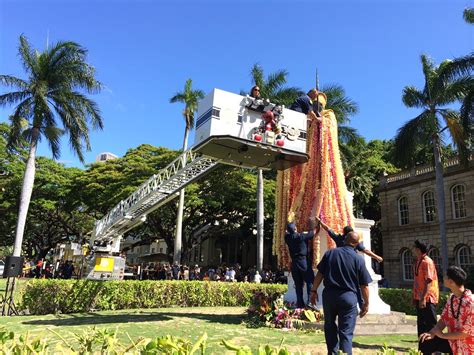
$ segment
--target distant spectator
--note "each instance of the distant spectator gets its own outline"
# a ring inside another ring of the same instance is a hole
[[[254,282],[258,284],[260,284],[262,279],[261,275],[260,275],[258,271],[259,270],[255,271]]]
[[[71,279],[74,272],[74,267],[71,260],[68,260],[64,266],[63,269],[62,274],[64,279]]]
[[[43,264],[43,259],[38,259],[37,264],[36,262],[35,277],[37,278],[41,278],[42,274]]]

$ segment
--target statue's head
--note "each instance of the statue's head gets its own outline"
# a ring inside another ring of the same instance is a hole
[[[327,103],[327,97],[325,93],[321,92],[319,92],[317,98],[318,101],[322,107],[324,109]]]

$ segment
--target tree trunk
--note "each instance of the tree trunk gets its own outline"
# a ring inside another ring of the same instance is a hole
[[[261,272],[263,268],[264,232],[264,207],[263,184],[263,174],[262,169],[258,169],[257,186],[257,269]]]
[[[175,237],[174,246],[173,263],[181,263],[182,249],[182,225],[184,205],[184,200],[185,192],[184,187],[180,192],[178,206],[176,225],[176,232]],[[189,128],[186,126],[184,139],[183,144],[183,154],[187,149],[187,144],[189,132]],[[184,157],[183,160],[183,167],[186,162]]]
[[[39,135],[39,128],[33,128],[32,135],[31,144],[27,161],[23,181],[19,209],[13,253],[13,256],[19,256],[21,255],[24,232],[26,223],[26,219],[28,211],[34,184],[36,166],[35,168],[35,161],[37,146]]]
[[[445,275],[448,267],[448,248],[447,244],[446,223],[445,200],[444,186],[443,167],[441,159],[439,134],[437,132],[433,137],[433,149],[435,161],[436,190],[437,194],[437,199],[438,217],[439,223],[441,244],[441,248],[442,268],[443,276]]]

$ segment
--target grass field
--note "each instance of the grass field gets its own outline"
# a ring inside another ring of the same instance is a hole
[[[95,326],[99,328],[117,329],[119,337],[123,342],[129,343],[128,335],[133,339],[140,337],[152,338],[168,334],[185,338],[195,341],[205,332],[209,335],[208,348],[211,353],[220,354],[225,353],[225,348],[220,344],[221,338],[240,345],[247,345],[254,349],[258,348],[258,344],[270,344],[277,347],[284,338],[284,345],[293,351],[310,351],[315,354],[326,352],[323,333],[299,331],[285,331],[265,327],[255,328],[249,328],[243,322],[245,309],[238,307],[221,307],[219,308],[176,308],[141,310],[109,311],[83,314],[32,316],[0,317],[0,325],[21,335],[29,332],[31,336],[46,338],[53,343],[61,342],[60,338],[51,331],[53,330],[69,341],[74,341],[73,333],[81,333]],[[417,345],[415,335],[388,335],[386,336],[359,336],[354,338],[354,353],[374,353],[382,347],[384,343],[400,352],[405,352]]]

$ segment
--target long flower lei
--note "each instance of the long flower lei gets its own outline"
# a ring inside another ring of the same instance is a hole
[[[285,231],[288,221],[296,221],[299,230],[308,230],[308,219],[317,215],[327,224],[337,231],[341,231],[345,225],[353,225],[353,215],[348,198],[338,143],[337,121],[333,110],[323,110],[322,115],[322,123],[312,122],[308,123],[307,138],[307,151],[310,157],[308,162],[283,171],[279,171],[277,175],[276,206],[274,233],[273,252],[277,257],[279,266],[290,268],[290,256],[284,240]],[[328,248],[336,247],[334,243],[324,231],[320,231],[319,238],[314,238],[312,246],[313,266],[314,268],[320,259],[320,237],[326,237]]]

